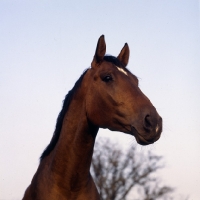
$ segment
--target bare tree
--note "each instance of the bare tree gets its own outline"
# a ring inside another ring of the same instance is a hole
[[[159,179],[155,176],[155,172],[159,169],[165,167],[161,163],[162,157],[154,155],[150,152],[146,153],[136,152],[136,148],[133,146],[126,150],[122,151],[122,148],[118,147],[117,148],[117,144],[112,143],[108,139],[101,140],[96,142],[95,147],[91,169],[92,174],[95,182],[97,186],[102,200],[144,200],[171,199],[169,195],[173,190],[170,186],[161,186]],[[130,195],[134,190],[137,197]]]

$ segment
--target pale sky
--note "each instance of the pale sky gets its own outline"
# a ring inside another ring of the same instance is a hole
[[[0,139],[0,200],[16,200],[21,199],[37,168],[40,155],[52,137],[57,116],[61,108],[64,97],[84,70],[90,66],[95,50],[97,41],[100,35],[104,34],[107,46],[107,53],[117,56],[126,41],[130,46],[130,58],[128,67],[140,80],[140,87],[153,103],[162,117],[164,125],[163,133],[159,141],[147,147],[137,147],[144,151],[150,150],[159,155],[163,155],[166,166],[158,175],[163,180],[162,182],[176,188],[175,194],[178,198],[182,196],[189,196],[189,200],[200,200],[200,119],[199,115],[200,109],[200,45],[199,0],[155,0],[93,1],[89,0],[83,1],[44,1],[0,0],[0,7]],[[99,136],[105,135],[120,141],[122,145],[136,145],[135,139],[122,133],[118,133],[100,129]]]

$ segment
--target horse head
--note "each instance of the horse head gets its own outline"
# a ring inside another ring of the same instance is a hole
[[[127,43],[126,43],[117,57],[109,56],[105,56],[106,46],[103,34],[98,41],[95,54],[91,64],[91,68],[87,73],[87,80],[90,82],[87,85],[87,93],[85,102],[86,104],[86,113],[89,120],[95,125],[102,128],[107,128],[113,131],[118,131],[130,134],[134,136],[139,144],[146,145],[153,143],[160,138],[162,130],[162,119],[157,112],[155,108],[147,97],[143,94],[138,85],[138,78],[130,72],[126,67],[129,59],[129,48]]]

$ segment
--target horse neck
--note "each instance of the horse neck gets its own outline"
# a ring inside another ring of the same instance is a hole
[[[49,171],[54,177],[57,182],[62,183],[63,187],[80,187],[88,182],[88,179],[90,179],[90,171],[89,173],[92,157],[94,144],[96,135],[99,129],[93,125],[88,121],[85,110],[84,94],[82,92],[78,92],[74,97],[70,105],[69,109],[64,118],[60,136],[55,148],[51,153],[48,158],[48,162],[51,166]]]

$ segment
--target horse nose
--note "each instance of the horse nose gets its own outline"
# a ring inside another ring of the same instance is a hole
[[[144,118],[143,125],[145,130],[149,132],[153,129],[153,123],[152,118],[148,113]]]
[[[154,117],[154,115],[147,114],[144,118],[143,125],[144,129],[148,132],[152,132],[150,131],[155,130],[156,132],[157,133],[162,131],[162,119],[157,113]]]

